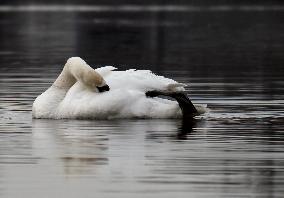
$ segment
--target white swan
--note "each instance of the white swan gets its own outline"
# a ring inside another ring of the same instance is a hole
[[[78,57],[73,57],[68,59],[61,73],[52,86],[43,93],[37,97],[33,104],[32,113],[34,118],[42,118],[59,119],[63,118],[82,119],[101,119],[124,118],[177,118],[182,116],[181,109],[176,101],[155,97],[158,95],[167,95],[171,96],[172,93],[177,94],[184,90],[184,85],[170,79],[153,74],[150,70],[140,70],[112,71],[117,69],[111,66],[99,68],[95,70],[90,67],[85,61]],[[202,107],[196,108],[200,112],[205,110]],[[146,91],[151,98],[145,95]]]

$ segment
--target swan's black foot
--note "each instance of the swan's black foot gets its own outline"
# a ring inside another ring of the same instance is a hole
[[[147,97],[168,96],[166,97],[169,97],[174,98],[178,103],[182,111],[183,117],[191,117],[197,114],[197,110],[196,109],[186,94],[187,93],[181,92],[169,92],[159,91],[153,90],[155,91],[149,91],[145,93]]]
[[[110,89],[108,85],[107,84],[103,86],[100,86],[102,87],[97,86],[98,91],[101,92],[109,91]]]

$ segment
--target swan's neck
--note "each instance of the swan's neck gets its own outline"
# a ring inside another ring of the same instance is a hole
[[[98,87],[105,85],[106,83],[102,76],[93,69],[88,65],[87,65],[85,61],[78,57],[74,57],[69,59],[68,60],[63,69],[63,70],[56,80],[53,84],[53,86],[63,89],[67,90],[73,86],[76,82],[76,81],[80,81],[81,82],[88,87],[93,90],[96,90],[97,85]]]
[[[76,79],[68,70],[65,66],[61,73],[53,84],[54,86],[59,88],[68,90],[69,89],[75,84],[77,80]]]

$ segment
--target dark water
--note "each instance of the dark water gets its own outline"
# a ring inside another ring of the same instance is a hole
[[[83,11],[77,10],[60,12],[49,8],[43,11],[17,10],[13,9],[0,11],[0,198],[27,197],[199,197],[284,197],[284,83],[283,78],[284,66],[284,9],[250,9],[245,11],[241,9],[197,10],[142,10],[135,12],[127,10]],[[95,67],[99,65],[114,65],[122,69],[130,68],[149,69],[178,81],[189,84],[187,91],[194,103],[207,104],[212,111],[191,121],[171,120],[114,120],[110,121],[72,120],[31,120],[31,108],[33,100],[53,82],[69,56],[80,56]]]

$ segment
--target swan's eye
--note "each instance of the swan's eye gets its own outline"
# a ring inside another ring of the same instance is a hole
[[[108,85],[106,85],[99,87],[98,85],[97,88],[99,91],[99,92],[103,92],[111,90],[110,89]]]

